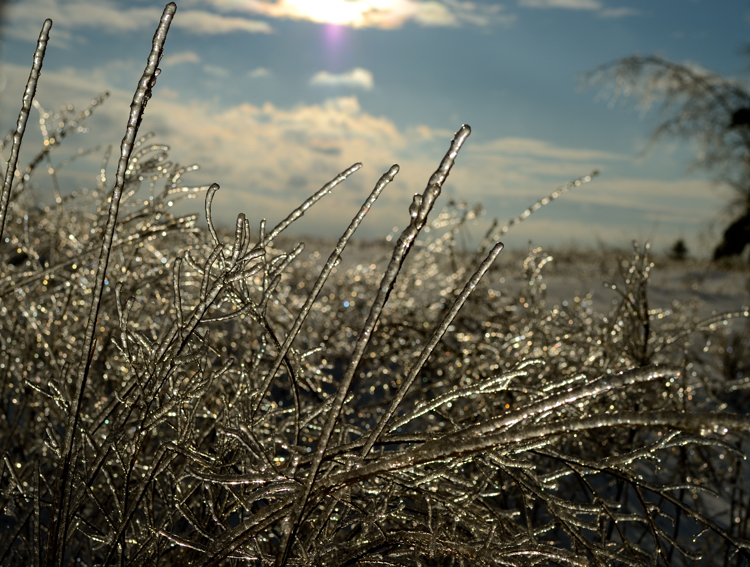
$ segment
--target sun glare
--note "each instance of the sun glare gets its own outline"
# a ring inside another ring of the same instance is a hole
[[[383,11],[395,7],[397,0],[286,0],[287,6],[297,12],[298,17],[306,18],[316,22],[329,24],[358,26],[363,24],[368,13]]]

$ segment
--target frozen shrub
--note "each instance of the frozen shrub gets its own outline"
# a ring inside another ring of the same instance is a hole
[[[547,305],[543,272],[553,258],[533,247],[522,266],[491,267],[503,245],[492,243],[514,223],[590,176],[558,189],[500,230],[494,224],[476,255],[467,257],[454,250],[455,235],[479,210],[451,203],[432,221],[428,217],[470,128],[461,127],[423,194],[414,196],[408,225],[381,261],[335,266],[358,224],[399,170],[395,165],[382,176],[326,262],[297,246],[281,247],[283,230],[360,166],[342,172],[275,227],[252,232],[243,214],[229,236],[212,225],[211,203],[218,186],[192,188],[181,180],[187,170],[166,159],[168,149],[136,135],[175,7],[169,3],[155,36],[150,58],[136,94],[115,182],[102,178],[96,191],[63,198],[44,210],[33,210],[12,158],[4,189],[0,276],[0,435],[2,458],[0,562],[9,565],[745,565],[748,561],[747,412],[747,333],[732,333],[732,318],[748,316],[746,310],[700,320],[685,306],[663,311],[649,308],[647,288],[652,267],[648,247],[636,247],[612,287],[619,299],[607,313],[596,312],[585,296],[565,305]],[[207,234],[197,238],[196,216],[176,218],[169,211],[175,197],[206,189]],[[44,25],[11,154],[18,151],[50,26]],[[500,270],[522,269],[525,286],[519,291],[492,284]],[[154,200],[136,199],[149,186]],[[434,228],[424,240],[419,235],[428,222]]]

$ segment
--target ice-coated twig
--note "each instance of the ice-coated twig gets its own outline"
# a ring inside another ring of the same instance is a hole
[[[444,404],[457,399],[474,395],[479,395],[499,392],[507,389],[509,384],[512,379],[528,375],[528,371],[524,369],[529,363],[521,363],[518,367],[511,371],[482,381],[475,385],[458,390],[453,390],[435,398],[435,399],[419,404],[413,411],[397,420],[388,427],[391,432],[405,425],[411,421],[439,407]],[[538,363],[541,361],[530,361],[534,363]]]
[[[166,5],[153,39],[147,64],[131,103],[130,114],[125,135],[121,144],[121,152],[116,173],[116,179],[112,192],[108,217],[104,231],[87,325],[83,339],[82,360],[76,378],[74,398],[66,430],[58,478],[58,489],[55,494],[52,516],[50,520],[47,560],[50,565],[61,565],[65,560],[65,549],[69,518],[67,514],[71,497],[73,477],[70,468],[81,405],[90,367],[94,354],[94,338],[108,264],[114,237],[120,200],[125,183],[125,178],[135,139],[149,98],[159,72],[158,65],[162,55],[167,34],[177,7],[173,2]]]
[[[326,184],[298,207],[267,234],[263,230],[260,238],[259,243],[269,247],[279,234],[300,217],[314,204],[324,196],[331,192],[332,189],[362,167],[362,163],[358,162],[340,173],[332,180]]]
[[[384,189],[394,178],[400,168],[395,163],[380,179],[353,219],[345,232],[340,238],[336,246],[321,271],[303,306],[299,311],[294,323],[282,345],[280,351],[277,355],[274,364],[265,379],[258,392],[256,401],[251,415],[255,415],[276,374],[281,366],[293,342],[305,321],[313,304],[343,252],[349,240]]]
[[[668,366],[651,366],[642,368],[636,368],[614,375],[605,375],[577,388],[572,388],[560,393],[556,393],[510,412],[506,415],[497,417],[465,429],[461,435],[486,435],[498,430],[508,428],[520,422],[548,412],[552,410],[579,400],[603,394],[611,390],[623,388],[635,384],[668,378],[678,378],[681,374],[681,369]]]
[[[115,293],[102,292],[93,347],[81,356],[97,274],[98,237],[107,225],[112,181],[96,172],[97,191],[74,191],[43,210],[34,209],[19,158],[7,211],[22,222],[6,223],[4,236],[14,251],[0,265],[0,476],[4,478],[0,565],[176,565],[273,564],[286,549],[286,565],[412,564],[501,565],[740,565],[750,560],[748,497],[742,487],[748,443],[747,392],[748,332],[731,317],[748,317],[748,307],[698,322],[694,303],[650,311],[646,292],[651,268],[647,247],[636,246],[628,263],[621,263],[618,305],[602,314],[586,295],[561,306],[540,302],[548,257],[537,247],[523,261],[524,288],[494,277],[480,299],[475,290],[454,318],[472,270],[440,256],[477,209],[450,202],[437,216],[428,210],[437,188],[413,197],[408,228],[378,268],[379,249],[340,240],[324,267],[317,254],[303,259],[300,247],[277,254],[263,225],[252,240],[249,221],[240,213],[234,226],[234,241],[224,241],[217,221],[198,229],[195,216],[175,218],[170,210],[174,198],[193,190],[180,177],[186,172],[150,134],[137,135],[128,164],[107,271]],[[51,148],[76,119],[71,104],[52,114],[38,104],[43,141]],[[76,428],[68,428],[76,402],[78,364],[91,364]],[[58,168],[44,150],[28,154],[45,158],[54,190]],[[68,492],[60,494],[59,473],[66,457],[69,463]],[[336,273],[331,267],[350,251],[357,261]],[[68,528],[60,556],[49,542]],[[141,202],[137,192],[146,184],[152,198]],[[1,144],[10,151],[14,129]],[[72,454],[64,437],[72,429]]]
[[[273,525],[286,515],[294,502],[292,498],[288,498],[276,501],[262,508],[237,526],[226,531],[213,540],[206,554],[202,556],[196,567],[216,567],[235,550],[257,534]]]
[[[508,221],[499,231],[495,232],[497,221],[496,219],[485,236],[477,252],[475,257],[478,258],[483,254],[492,241],[496,241],[514,226],[523,221],[540,208],[550,203],[565,193],[590,181],[599,174],[597,169],[588,174],[565,184],[559,187],[549,195],[539,200],[525,210],[519,215]]]
[[[205,212],[207,223],[211,237],[212,237],[214,246],[218,247],[222,244],[213,225],[212,212],[212,204],[215,193],[219,190],[220,186],[216,183],[212,183],[207,191],[205,199]]]
[[[471,131],[469,125],[463,125],[456,133],[446,154],[437,169],[430,178],[427,187],[422,195],[414,195],[412,204],[409,209],[411,222],[401,235],[396,245],[390,262],[383,276],[376,296],[370,308],[367,319],[357,339],[348,369],[342,378],[335,395],[333,404],[327,415],[308,474],[303,492],[296,502],[290,516],[290,529],[284,533],[276,561],[276,567],[280,567],[285,564],[305,506],[308,500],[332,433],[357,370],[371,337],[372,333],[386,303],[405,258],[426,221],[428,215],[441,192],[442,186],[454,164],[458,153]]]
[[[78,116],[71,120],[66,119],[63,126],[61,126],[55,131],[53,137],[44,132],[45,144],[43,149],[28,163],[21,176],[21,181],[17,187],[16,195],[25,187],[24,183],[41,162],[46,159],[49,160],[49,155],[69,134],[78,130],[81,122],[89,117],[97,107],[101,105],[109,96],[109,92],[105,92],[92,100],[87,108],[79,113]],[[57,167],[62,167],[62,163]]]
[[[744,306],[741,310],[730,312],[719,313],[691,324],[688,328],[677,334],[664,339],[663,343],[654,349],[655,353],[660,351],[672,344],[698,331],[712,330],[721,324],[725,324],[729,320],[737,318],[750,318],[750,306]]]
[[[46,19],[41,30],[33,58],[33,62],[22,100],[22,107],[18,117],[16,129],[13,135],[13,142],[5,176],[2,192],[0,196],[0,242],[2,242],[7,216],[7,212],[21,144],[25,131],[31,108],[36,92],[37,84],[41,71],[52,24],[52,19]]]
[[[182,343],[183,337],[182,332],[184,325],[182,306],[182,301],[180,283],[180,272],[182,264],[182,258],[180,257],[175,259],[173,266],[173,278],[174,304],[177,317],[178,338]]]
[[[28,285],[53,275],[74,264],[79,264],[85,261],[89,257],[94,255],[98,250],[92,248],[83,252],[78,256],[48,267],[27,277],[19,279],[4,280],[2,283],[9,283],[6,287],[0,288],[0,298],[6,297],[20,288]],[[167,229],[173,229],[180,224],[171,224],[166,226],[158,226],[143,232],[138,232],[116,241],[112,243],[112,250],[118,250],[136,242],[146,241],[156,235],[161,234]]]
[[[673,429],[699,434],[724,434],[729,431],[750,433],[750,417],[743,415],[734,415],[719,413],[692,414],[673,411],[655,411],[651,412],[624,412],[598,415],[579,419],[560,419],[537,425],[530,425],[517,430],[497,431],[485,435],[474,429],[446,435],[441,438],[406,450],[351,470],[329,475],[317,483],[315,490],[320,493],[342,488],[365,479],[390,473],[424,464],[487,451],[516,452],[518,446],[529,441],[603,428],[621,428],[648,427]]]
[[[459,296],[455,299],[452,305],[442,320],[435,329],[430,339],[422,350],[418,359],[410,371],[408,376],[398,389],[385,413],[380,419],[376,427],[371,433],[361,453],[361,457],[365,458],[385,428],[424,365],[456,316],[503,248],[503,243],[496,243],[480,266],[467,282]]]

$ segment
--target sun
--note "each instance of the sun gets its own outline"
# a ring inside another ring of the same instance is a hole
[[[359,26],[364,24],[368,16],[374,13],[386,11],[395,6],[397,0],[286,0],[285,4],[296,13],[298,17],[311,20],[316,22],[337,25]]]

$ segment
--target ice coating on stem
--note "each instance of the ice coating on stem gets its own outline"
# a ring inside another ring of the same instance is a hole
[[[477,256],[482,255],[491,242],[495,241],[505,234],[515,225],[525,220],[532,214],[542,207],[547,205],[572,189],[589,182],[595,177],[599,175],[598,170],[594,170],[589,174],[569,182],[559,187],[549,195],[539,200],[530,206],[517,216],[508,221],[499,231],[495,230],[498,224],[496,220],[489,229],[478,249]]]
[[[158,64],[163,52],[164,44],[169,27],[176,10],[176,5],[172,2],[166,6],[154,36],[147,64],[131,103],[131,109],[125,136],[122,141],[120,159],[118,163],[115,184],[112,190],[109,213],[104,231],[89,316],[83,341],[82,358],[85,362],[80,365],[76,379],[75,391],[63,447],[63,457],[55,506],[56,519],[50,531],[48,550],[48,560],[61,564],[64,558],[66,537],[68,526],[65,516],[66,509],[70,502],[72,476],[69,470],[82,399],[92,359],[94,355],[94,334],[116,225],[120,199],[122,195],[128,163],[146,105],[158,74]]]
[[[0,243],[2,241],[6,220],[8,207],[10,200],[12,185],[16,170],[20,148],[25,131],[32,103],[36,93],[37,84],[41,71],[46,50],[50,30],[53,23],[51,19],[46,19],[41,30],[33,58],[33,62],[22,100],[22,107],[17,120],[16,130],[14,134],[10,157],[7,164],[2,192],[0,196]]]
[[[289,225],[302,216],[309,208],[323,197],[331,192],[332,189],[362,167],[362,163],[358,162],[338,174],[335,178],[325,185],[291,213],[267,234],[266,233],[260,241],[266,244],[270,245],[282,231],[286,229]]]
[[[274,364],[258,394],[256,403],[252,413],[256,413],[272,381],[275,377],[294,340],[297,336],[322,288],[342,254],[348,242],[386,186],[394,179],[399,170],[399,166],[395,163],[380,179],[351,222],[349,226],[338,242],[328,259],[298,315],[283,344]]]
[[[409,375],[400,387],[378,425],[370,435],[362,451],[362,458],[366,457],[379,437],[402,400],[426,362],[471,293],[476,289],[477,285],[504,247],[503,243],[496,243],[489,254],[469,280],[433,333],[430,339],[420,354],[419,358],[410,371]]]
[[[347,479],[368,477],[415,466],[420,464],[439,461],[464,454],[470,454],[500,446],[504,443],[521,443],[537,437],[542,437],[568,431],[574,431],[577,427],[592,428],[641,424],[648,425],[648,418],[631,413],[593,418],[587,421],[559,421],[553,426],[548,425],[524,427],[516,433],[511,426],[584,398],[600,395],[609,391],[642,382],[679,376],[679,370],[666,368],[647,368],[626,372],[614,377],[603,377],[591,384],[555,396],[551,396],[519,409],[507,416],[501,416],[480,424],[466,428],[442,437],[373,464],[360,467],[353,471],[339,475],[338,482],[346,483]],[[743,430],[750,426],[750,419],[729,416],[726,421]],[[669,415],[668,424],[684,424],[692,418],[681,415]],[[330,478],[320,488],[325,490],[338,485]],[[691,430],[700,429],[698,421],[692,421]],[[706,423],[716,423],[709,416]]]
[[[506,373],[493,377],[474,386],[448,392],[428,402],[425,402],[419,405],[411,412],[397,420],[388,427],[389,431],[393,431],[407,424],[411,421],[436,409],[443,405],[463,397],[467,397],[480,394],[492,393],[498,391],[506,390],[512,379],[528,375],[528,371],[523,368],[533,363],[541,363],[541,361],[530,361],[527,363],[522,363],[514,371]]]
[[[401,266],[413,243],[414,239],[424,226],[427,217],[440,193],[444,182],[453,166],[459,150],[471,132],[469,125],[463,125],[454,136],[449,149],[437,169],[432,175],[422,196],[412,201],[418,206],[417,215],[410,212],[411,222],[399,238],[390,261],[381,281],[378,292],[371,306],[366,320],[357,338],[348,369],[341,380],[321,433],[305,484],[304,492],[295,505],[290,517],[293,528],[284,534],[281,544],[281,551],[277,557],[276,566],[280,567],[285,563],[295,536],[295,530],[313,487],[321,463],[350,387],[376,324],[387,301]]]

